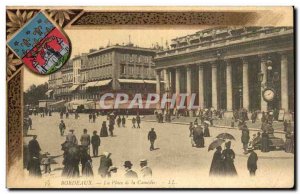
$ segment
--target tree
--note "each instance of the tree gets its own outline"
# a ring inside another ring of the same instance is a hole
[[[27,105],[38,105],[39,100],[46,99],[47,99],[47,97],[46,93],[48,89],[48,84],[46,81],[44,84],[38,85],[37,86],[34,84],[29,87],[29,89],[24,92],[24,104]]]

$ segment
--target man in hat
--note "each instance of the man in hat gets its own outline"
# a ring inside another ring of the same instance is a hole
[[[125,176],[125,178],[137,179],[138,177],[136,172],[135,172],[131,169],[133,165],[131,162],[132,161],[125,161],[124,165],[125,169],[126,172],[124,176]]]
[[[70,129],[68,135],[66,137],[66,141],[68,142],[72,142],[72,143],[77,145],[78,143],[76,136],[72,133],[74,133],[74,129]]]
[[[117,178],[116,175],[118,168],[114,166],[110,166],[112,167],[109,167],[108,172],[108,177],[111,178]]]
[[[247,153],[247,149],[250,138],[248,127],[247,127],[246,123],[244,123],[242,128],[242,132],[241,141],[243,145],[244,153],[245,154]]]
[[[84,129],[83,132],[83,134],[82,134],[80,139],[81,145],[85,147],[88,151],[89,154],[90,139],[90,135],[88,134],[87,133],[87,129]]]
[[[148,140],[149,140],[151,145],[150,146],[150,151],[153,151],[154,149],[154,143],[157,138],[156,131],[155,133],[154,128],[151,128],[151,131],[149,131],[148,136]]]
[[[143,178],[152,177],[152,170],[151,168],[147,166],[147,160],[145,159],[141,159],[143,160],[140,160],[141,173]]]
[[[103,152],[103,154],[100,159],[100,165],[98,170],[98,174],[103,178],[106,178],[104,177],[109,176],[109,172],[108,169],[113,165],[112,162],[111,157],[110,159],[111,153],[107,152]]]
[[[248,148],[248,152],[250,152],[250,154],[248,158],[247,165],[248,171],[249,169],[250,176],[255,176],[255,173],[257,169],[257,162],[258,158],[256,153],[254,152],[254,148],[255,147],[251,146]]]
[[[100,137],[101,136],[97,135],[97,131],[93,131],[93,135],[91,139],[92,148],[93,152],[93,156],[95,157],[98,156],[98,149],[100,145],[101,142]]]
[[[64,134],[64,132],[66,128],[65,124],[63,120],[62,119],[59,125],[59,128],[61,136],[65,135]]]

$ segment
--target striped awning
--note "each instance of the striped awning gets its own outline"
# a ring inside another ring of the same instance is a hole
[[[95,81],[91,82],[89,82],[83,87],[85,88],[92,87],[96,86],[94,85],[99,81]]]
[[[136,79],[119,79],[117,80],[121,83],[134,83],[143,84],[144,82],[144,80],[138,79],[140,80]]]
[[[108,79],[110,80],[102,80],[97,82],[94,86],[94,87],[98,86],[96,87],[108,85],[112,80],[113,79]]]
[[[79,86],[80,85],[74,85],[68,90],[71,92],[75,91]]]

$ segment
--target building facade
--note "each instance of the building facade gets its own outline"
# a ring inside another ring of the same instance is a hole
[[[256,110],[265,111],[276,108],[286,111],[294,111],[294,35],[292,27],[240,27],[236,28],[218,28],[203,30],[191,35],[177,38],[172,40],[170,49],[158,52],[154,60],[157,77],[157,93],[162,94],[164,89],[170,90],[174,93],[196,93],[197,97],[194,103],[202,108],[208,108],[225,109],[228,111],[236,110],[242,108],[252,111]],[[160,87],[160,75],[163,71],[165,85],[164,88]]]
[[[136,93],[145,93],[150,92],[155,93],[156,89],[155,73],[153,59],[155,56],[156,50],[154,49],[137,47],[130,43],[126,45],[119,45],[109,46],[105,48],[91,49],[89,53],[85,53],[76,56],[69,60],[67,64],[63,66],[61,70],[54,73],[49,76],[49,91],[53,92],[53,98],[58,101],[65,100],[66,102],[79,101],[83,102],[87,100],[90,101],[98,101],[103,94],[108,92],[112,93],[119,92],[127,93],[130,97]]]

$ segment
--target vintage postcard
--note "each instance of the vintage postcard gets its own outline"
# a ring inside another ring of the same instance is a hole
[[[293,189],[295,184],[295,86],[294,7],[288,7],[33,7],[6,7],[7,131],[7,188],[16,188],[127,189],[208,189],[244,188]]]

